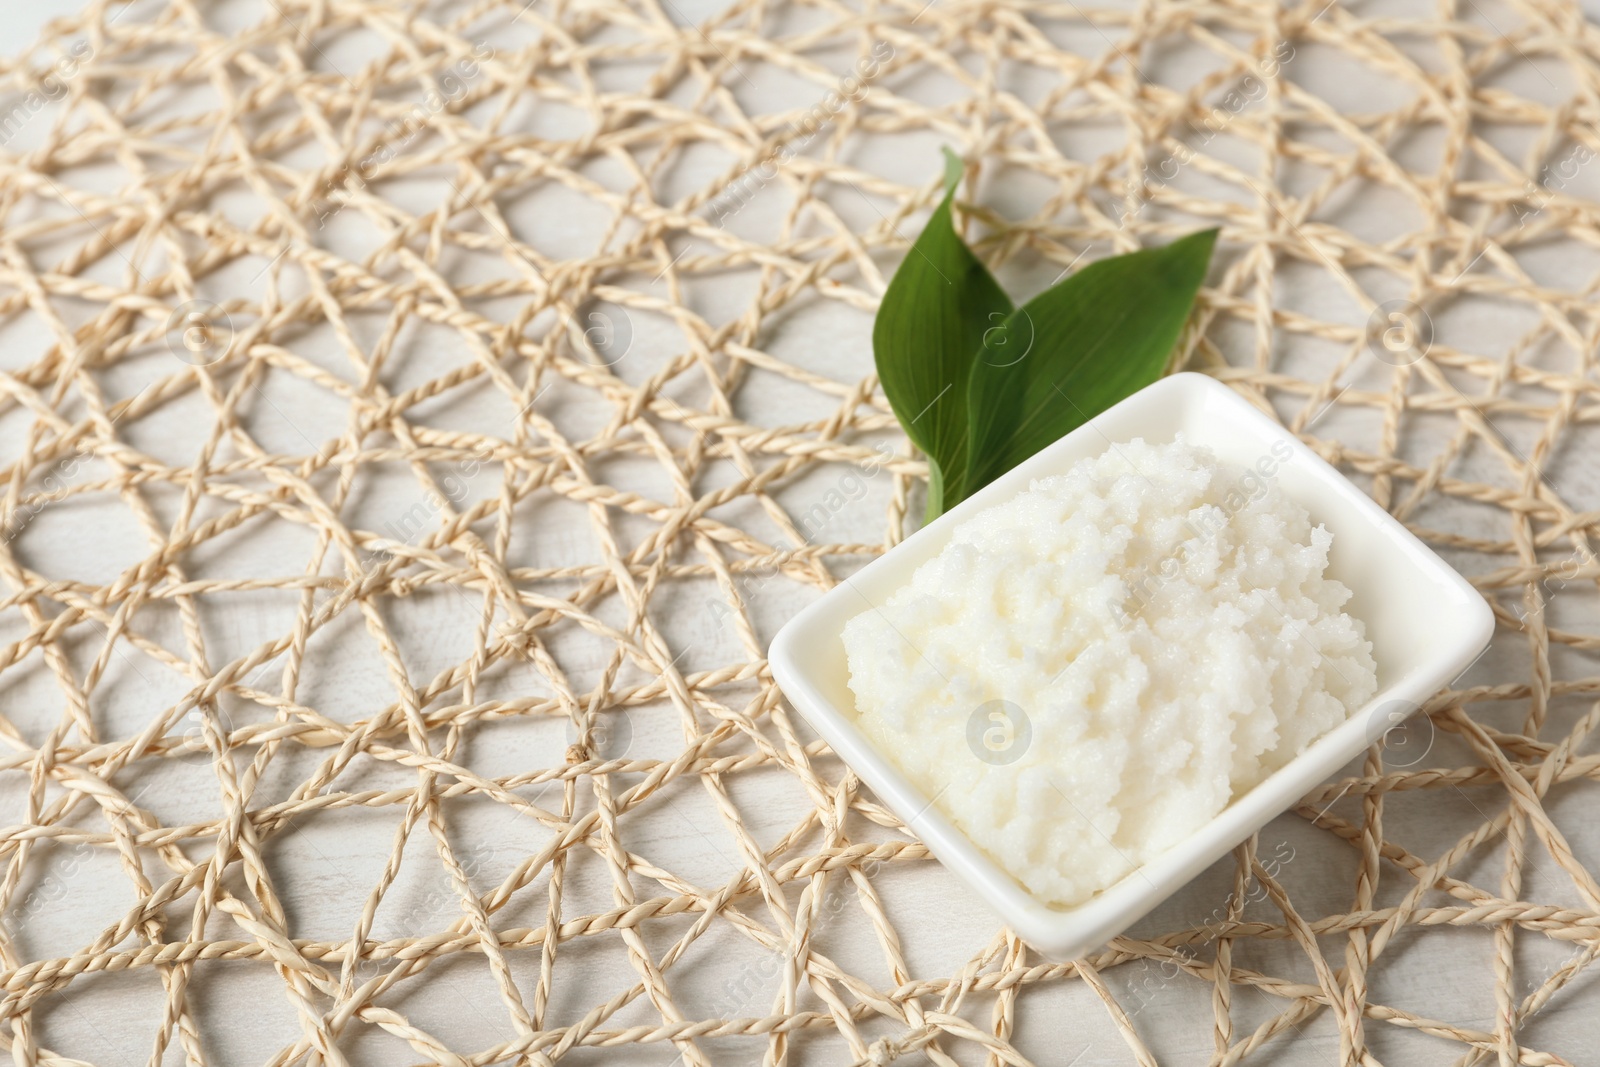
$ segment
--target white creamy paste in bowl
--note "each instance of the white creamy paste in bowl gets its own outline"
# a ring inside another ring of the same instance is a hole
[[[973,842],[1040,899],[1063,907],[1081,903],[1190,834],[1365,703],[1376,690],[1376,668],[1362,622],[1341,611],[1351,592],[1326,574],[1332,535],[1274,485],[1273,472],[1290,454],[1286,447],[1249,469],[1226,464],[1180,437],[1172,444],[1123,443],[968,519],[955,529],[950,543],[883,604],[847,622],[843,635],[860,728]]]

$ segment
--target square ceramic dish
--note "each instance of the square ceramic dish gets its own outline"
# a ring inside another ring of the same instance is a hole
[[[1027,942],[1056,959],[1072,959],[1114,937],[1364,750],[1397,722],[1396,709],[1411,710],[1472,664],[1494,632],[1492,611],[1469,583],[1329,464],[1223,384],[1198,373],[1166,377],[1103,413],[1018,466],[829,592],[786,624],[771,644],[770,661],[777,683],[795,708],[896,815]],[[953,528],[978,511],[1011,498],[1038,478],[1065,472],[1077,461],[1139,436],[1152,443],[1167,443],[1181,430],[1190,442],[1210,447],[1222,460],[1250,468],[1286,443],[1292,452],[1271,477],[1334,534],[1330,573],[1354,592],[1346,610],[1365,623],[1378,668],[1378,691],[1370,702],[1275,773],[1239,797],[1198,832],[1080,905],[1060,908],[1037,900],[959,830],[858,730],[841,633],[846,621],[882,602],[949,541]]]

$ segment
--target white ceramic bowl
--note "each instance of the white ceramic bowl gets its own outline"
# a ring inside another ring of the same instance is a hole
[[[1493,635],[1493,613],[1466,581],[1371,499],[1277,423],[1213,378],[1187,372],[1164,378],[1118,404],[1018,466],[823,596],[784,626],[772,643],[769,659],[777,682],[794,707],[897,816],[1029,944],[1055,958],[1072,959],[1114,937],[1343,766],[1473,662]],[[1378,692],[1368,704],[1260,784],[1238,797],[1198,832],[1080,905],[1064,909],[1040,901],[976,847],[858,730],[841,633],[847,620],[885,600],[946,544],[954,527],[978,511],[1024,491],[1034,479],[1065,472],[1076,462],[1139,436],[1152,443],[1168,443],[1179,430],[1193,443],[1209,446],[1222,460],[1249,467],[1285,441],[1293,453],[1272,475],[1285,492],[1334,534],[1330,573],[1354,592],[1346,610],[1365,622],[1378,667]]]

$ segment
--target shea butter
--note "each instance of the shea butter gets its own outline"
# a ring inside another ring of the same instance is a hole
[[[965,520],[941,552],[918,568],[905,586],[847,623],[842,633],[859,727],[940,810],[995,861],[1043,901],[1068,907],[1088,899],[1207,823],[1222,809],[1364,704],[1376,691],[1376,668],[1362,623],[1344,611],[1351,592],[1327,574],[1333,537],[1276,486],[1277,469],[1293,455],[1286,445],[1269,450],[1248,467],[1228,464],[1180,437],[1171,443],[1123,442]]]

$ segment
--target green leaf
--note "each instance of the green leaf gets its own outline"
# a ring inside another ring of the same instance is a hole
[[[945,506],[951,506],[1120,400],[1160,377],[1177,341],[1208,267],[1218,231],[1212,228],[1164,246],[1097,261],[1032,299],[985,336],[983,350],[971,368],[967,405],[970,429],[967,472],[956,496],[946,490]]]
[[[951,201],[962,170],[961,161],[946,149],[946,194],[895,274],[883,298],[874,323],[873,344],[877,371],[892,409],[911,440],[931,462],[927,519],[940,515],[946,501],[963,497],[969,435],[967,412],[968,383],[987,330],[1000,327],[1014,307],[985,266],[971,252],[952,227]]]

